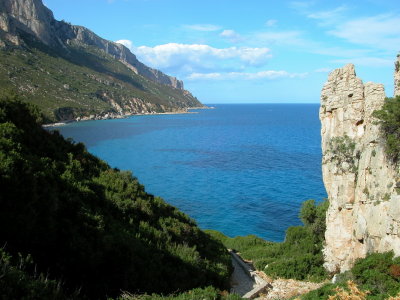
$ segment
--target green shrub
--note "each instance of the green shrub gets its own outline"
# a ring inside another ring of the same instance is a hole
[[[22,257],[24,256],[18,254],[18,258],[14,258],[3,249],[0,249],[0,299],[17,299],[32,300],[36,299],[49,300],[81,299],[78,291],[69,296],[65,295],[60,281],[50,279],[42,273],[30,275],[27,270],[34,268],[33,262],[31,256]]]
[[[385,140],[385,151],[388,156],[392,161],[397,163],[399,159],[400,147],[400,96],[396,96],[395,98],[386,98],[383,106],[381,110],[374,111],[373,116],[377,118],[378,122],[381,126],[381,131]]]
[[[336,287],[345,288],[347,280],[351,280],[355,282],[360,290],[369,291],[367,299],[386,299],[390,296],[396,296],[400,291],[400,257],[394,258],[393,252],[388,252],[384,253],[376,253],[370,254],[365,258],[357,260],[351,270],[337,275],[338,284],[328,284],[303,296],[302,299],[326,299],[329,295],[333,295]]]
[[[388,252],[386,253],[374,253],[369,255],[363,259],[358,259],[351,271],[354,277],[355,282],[363,289],[370,291],[372,296],[379,298],[379,295],[389,295],[393,296],[400,292],[400,272],[397,271],[400,269],[400,258],[398,257],[394,259],[393,256],[394,256],[393,252]]]
[[[127,294],[117,300],[238,300],[243,299],[236,294],[229,294],[225,292],[221,292],[213,287],[207,287],[205,288],[200,288],[194,289],[184,293],[178,294],[173,294],[168,296],[164,296],[155,294],[151,295],[143,295],[137,296]]]
[[[337,285],[339,284],[325,284],[320,288],[312,291],[306,294],[301,296],[301,300],[311,300],[328,299],[328,297],[334,295],[336,291],[335,290],[338,286],[343,287],[345,287],[345,284]]]

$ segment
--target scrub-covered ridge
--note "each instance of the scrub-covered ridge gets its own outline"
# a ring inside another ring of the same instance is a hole
[[[203,106],[191,93],[183,88],[183,82],[141,63],[125,46],[103,39],[85,27],[72,25],[63,21],[55,20],[51,11],[39,0],[5,0],[0,2],[0,83],[3,89],[16,91],[26,100],[39,106],[49,121],[119,117],[135,114],[173,112],[182,112],[191,107],[199,107]]]
[[[128,172],[110,168],[107,164],[87,152],[83,144],[76,144],[63,138],[56,132],[49,132],[41,128],[41,115],[29,105],[9,97],[0,100],[0,185],[2,189],[0,196],[0,243],[2,247],[2,272],[12,265],[21,265],[18,259],[30,257],[34,264],[24,270],[30,276],[42,273],[50,280],[59,280],[67,293],[80,291],[80,295],[93,299],[118,296],[123,291],[134,293],[157,293],[168,294],[211,285],[221,289],[229,288],[230,258],[224,246],[199,229],[195,222],[177,209],[165,203],[162,199],[146,193],[143,186]],[[15,293],[26,291],[32,292],[30,288],[17,287],[25,280],[19,280],[19,275],[4,277],[5,273],[0,273],[0,293],[12,299],[20,298]]]

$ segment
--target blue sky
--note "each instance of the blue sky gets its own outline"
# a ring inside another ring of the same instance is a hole
[[[400,49],[400,0],[308,1],[231,0],[102,0],[44,0],[45,4],[52,10],[56,18],[87,27],[102,37],[114,41],[118,41],[129,47],[141,61],[150,66],[159,69],[184,81],[185,87],[204,103],[282,103],[287,102],[318,103],[321,89],[330,71],[350,62],[355,63],[357,75],[365,81],[384,83],[388,97],[393,95],[393,66],[395,58]]]

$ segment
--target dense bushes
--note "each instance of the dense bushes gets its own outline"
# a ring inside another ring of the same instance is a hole
[[[400,292],[400,258],[398,257],[394,259],[393,256],[394,256],[393,252],[381,253],[374,253],[369,255],[364,259],[357,260],[349,275],[354,276],[354,280],[362,289],[370,291],[372,296],[376,296],[378,298],[383,298],[379,295],[391,295],[393,296]]]
[[[347,280],[353,280],[360,290],[369,291],[366,299],[386,299],[390,296],[394,296],[400,294],[400,257],[394,258],[393,252],[388,252],[386,253],[374,253],[369,255],[363,259],[358,259],[355,263],[354,267],[349,271],[338,275],[338,283],[325,285],[319,289],[309,293],[301,298],[306,300],[317,299],[324,299],[331,295],[335,294],[335,289],[338,287],[345,288]]]
[[[137,293],[167,293],[187,290],[210,285],[221,288],[227,287],[230,267],[230,257],[223,245],[200,230],[193,220],[158,198],[146,193],[143,186],[129,173],[113,169],[86,151],[83,144],[75,144],[65,140],[56,132],[49,132],[42,129],[39,123],[41,116],[29,106],[9,97],[0,101],[0,225],[0,245],[6,245],[6,250],[14,257],[20,252],[25,256],[30,254],[37,265],[37,271],[47,274],[50,278],[63,280],[67,293],[79,288],[82,294],[95,299],[119,295],[122,290]]]
[[[222,241],[226,247],[239,251],[244,258],[251,260],[256,268],[263,271],[270,276],[296,279],[301,280],[307,279],[317,281],[325,278],[326,274],[323,265],[323,256],[321,251],[323,246],[325,226],[325,215],[328,204],[327,200],[316,205],[314,200],[308,200],[303,203],[300,214],[300,217],[305,226],[289,227],[286,233],[285,241],[281,243],[275,243],[266,241],[253,235],[242,237],[229,238],[220,233],[213,231],[207,231],[217,239]]]
[[[204,288],[200,288],[194,289],[190,291],[176,295],[164,296],[154,294],[152,295],[142,295],[138,296],[126,294],[122,296],[119,300],[238,300],[243,299],[239,295],[235,294],[229,294],[226,292],[221,292],[216,289],[212,287],[208,287]]]
[[[43,274],[39,274],[35,273],[29,274],[29,270],[33,267],[32,259],[29,255],[25,257],[20,255],[16,258],[8,254],[4,249],[0,249],[0,299],[23,299],[28,300],[32,299],[51,300],[64,300],[71,299],[64,294],[62,287],[62,283],[58,281],[49,279]],[[79,292],[77,291],[70,297],[75,299],[79,299]]]
[[[383,106],[381,110],[376,110],[373,114],[379,121],[385,141],[385,149],[387,154],[394,162],[398,162],[399,158],[400,148],[400,96],[393,98],[386,98]]]

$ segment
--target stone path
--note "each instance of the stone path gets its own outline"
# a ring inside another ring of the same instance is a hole
[[[273,280],[262,272],[256,271],[252,265],[244,261],[239,255],[232,251],[230,251],[232,259],[232,264],[234,268],[234,271],[231,278],[231,293],[239,294],[242,297],[252,299],[256,298],[260,300],[286,299],[303,294],[321,287],[324,283],[316,283],[286,279],[277,279]]]
[[[232,251],[230,251],[232,258],[232,264],[234,268],[234,271],[231,278],[231,293],[235,293],[238,294],[244,298],[255,298],[269,286],[267,282],[260,277],[251,265],[242,260],[237,254]]]

